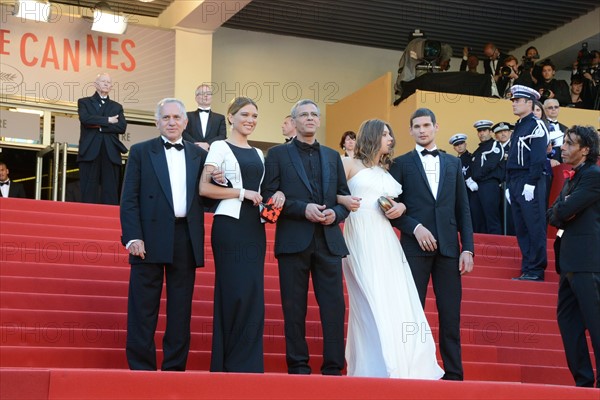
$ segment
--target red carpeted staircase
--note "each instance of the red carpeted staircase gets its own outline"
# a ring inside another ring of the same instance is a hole
[[[126,311],[129,269],[126,252],[120,244],[120,227],[117,207],[2,198],[0,204],[0,398],[32,398],[38,389],[40,398],[89,397],[102,398],[110,390],[114,398],[161,398],[171,392],[161,387],[185,386],[179,397],[186,397],[186,391],[207,397],[307,398],[307,388],[322,385],[332,391],[328,398],[363,397],[361,393],[375,397],[402,396],[435,397],[436,390],[446,398],[476,398],[480,397],[503,398],[503,394],[534,398],[567,397],[598,398],[598,391],[566,387],[575,384],[567,368],[555,316],[557,284],[552,252],[545,283],[509,280],[519,274],[520,253],[513,237],[476,235],[476,270],[463,279],[462,333],[465,382],[428,382],[349,378],[303,377],[311,380],[309,386],[286,374],[282,313],[280,304],[276,261],[273,255],[274,226],[267,226],[268,249],[265,277],[266,320],[265,327],[265,375],[207,374],[210,356],[214,268],[209,238],[211,214],[206,215],[206,268],[198,270],[194,297],[191,350],[186,374],[129,372],[125,357]],[[316,302],[311,296],[307,326],[313,371],[319,370],[322,335]],[[426,311],[435,336],[437,332],[437,316],[431,292]],[[161,313],[156,343],[160,349],[165,320]],[[131,385],[139,385],[139,391],[133,390]]]

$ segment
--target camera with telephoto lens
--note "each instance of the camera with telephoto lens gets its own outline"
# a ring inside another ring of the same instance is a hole
[[[513,71],[511,67],[505,66],[504,66],[500,68],[500,75],[503,77],[507,77],[511,75]]]
[[[589,70],[593,62],[593,55],[588,49],[588,42],[583,42],[581,48],[578,53],[577,58],[577,64],[578,62],[577,69],[578,73],[583,74]]]
[[[531,56],[523,56],[522,58],[522,62],[521,69],[525,71],[528,71],[533,69],[535,65],[535,61],[533,60],[536,60],[540,58],[538,54]]]

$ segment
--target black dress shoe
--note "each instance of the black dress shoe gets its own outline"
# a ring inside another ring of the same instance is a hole
[[[544,278],[540,276],[532,275],[528,274],[525,274],[519,278],[522,278],[519,280],[532,281],[538,281],[543,282],[544,280]]]
[[[523,280],[523,279],[525,275],[525,274],[520,275],[522,276],[512,278],[512,280]]]

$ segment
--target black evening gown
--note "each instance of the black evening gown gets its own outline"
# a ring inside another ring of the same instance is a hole
[[[260,373],[264,372],[263,352],[264,311],[264,266],[266,243],[265,227],[260,220],[259,207],[253,206],[252,201],[244,200],[242,204],[239,219],[223,215],[215,215],[212,230],[211,238],[215,264],[214,316],[213,321],[212,353],[210,370],[214,372],[249,372]],[[244,189],[260,192],[260,184],[265,166],[254,148],[241,148],[228,143],[239,163]]]

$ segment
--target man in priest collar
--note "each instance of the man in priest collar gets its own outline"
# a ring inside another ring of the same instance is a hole
[[[219,140],[225,140],[227,136],[226,124],[224,115],[215,112],[211,110],[211,105],[213,97],[213,91],[211,86],[207,84],[201,84],[196,88],[195,95],[195,99],[198,105],[198,110],[187,112],[188,122],[187,126],[183,134],[183,138],[208,151],[213,142]]]
[[[121,104],[109,98],[109,93],[112,88],[112,81],[109,73],[100,73],[94,83],[97,92],[92,96],[78,99],[78,112],[80,123],[80,136],[77,160],[79,164],[79,171],[82,202],[86,203],[107,204],[118,205],[119,196],[118,192],[122,160],[121,155],[129,151],[120,140],[119,135],[126,132],[127,122],[125,118]]]

